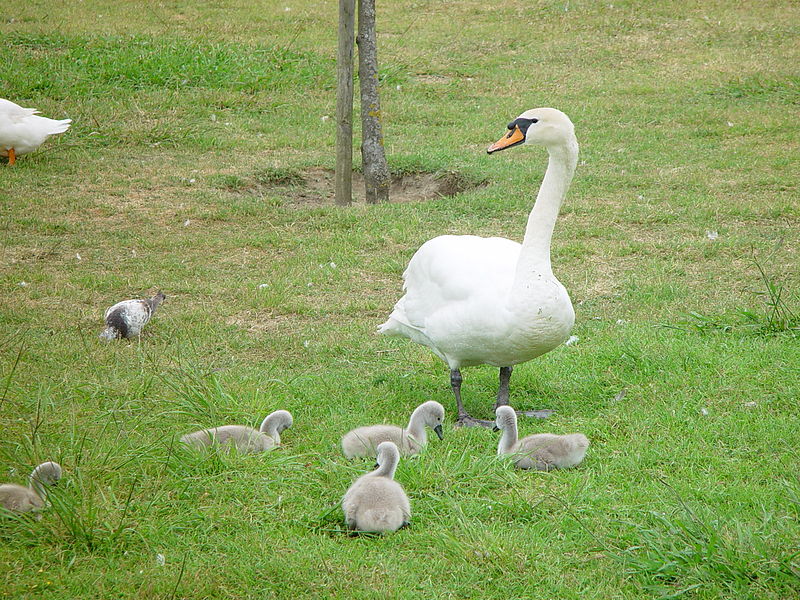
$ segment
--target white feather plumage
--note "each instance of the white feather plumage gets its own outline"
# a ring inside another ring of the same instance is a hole
[[[24,108],[8,100],[0,98],[0,156],[9,156],[9,150],[13,148],[14,152],[17,156],[26,154],[35,150],[51,135],[62,133],[70,127],[71,119],[56,120],[36,115],[37,110],[32,108]]]

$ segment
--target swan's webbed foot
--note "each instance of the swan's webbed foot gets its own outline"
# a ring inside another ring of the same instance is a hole
[[[517,411],[517,414],[520,418],[521,416],[540,419],[544,419],[548,418],[554,414],[556,410],[550,409],[540,409],[538,410]]]
[[[494,421],[491,421],[480,419],[475,418],[466,413],[461,413],[458,417],[455,424],[455,427],[483,427],[490,428],[494,426]]]
[[[462,377],[459,369],[451,369],[451,384],[457,405],[458,416],[455,425],[457,427],[474,427],[478,426],[485,427],[492,427],[495,422],[472,418],[464,408],[462,403],[460,390],[462,381]]]

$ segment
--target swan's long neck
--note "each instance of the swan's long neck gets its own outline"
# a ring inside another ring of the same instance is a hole
[[[277,426],[273,426],[266,432],[268,436],[272,438],[276,445],[280,445],[281,442],[280,433]]]
[[[44,500],[46,499],[47,493],[46,487],[35,474],[30,477],[29,482],[29,486],[38,496]]]
[[[498,455],[508,454],[513,452],[518,440],[518,435],[516,419],[515,418],[504,421],[503,428],[503,432],[498,445]]]
[[[383,457],[381,457],[380,463],[378,468],[370,474],[376,477],[386,477],[393,479],[399,460],[399,454],[395,453],[385,453]]]
[[[561,204],[569,187],[577,164],[578,154],[578,143],[574,137],[563,145],[549,147],[549,160],[548,167],[538,193],[536,201],[529,217],[516,270],[514,289],[524,288],[527,283],[541,274],[552,274],[550,251],[552,236]]]
[[[421,445],[426,445],[427,441],[427,436],[425,428],[425,417],[423,407],[419,406],[412,414],[410,418],[409,423],[405,431],[405,434],[411,437],[416,442]]]
[[[273,414],[265,418],[260,427],[260,431],[273,439],[278,446],[280,442],[279,419]]]

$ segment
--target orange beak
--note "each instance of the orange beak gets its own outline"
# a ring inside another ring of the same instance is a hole
[[[525,141],[525,136],[517,125],[499,140],[493,144],[487,149],[487,153],[491,154],[497,151],[512,147]]]

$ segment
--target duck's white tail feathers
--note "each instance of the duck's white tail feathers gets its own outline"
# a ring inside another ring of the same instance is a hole
[[[36,117],[46,122],[48,130],[47,133],[49,135],[53,135],[65,132],[70,126],[72,121],[71,119],[57,120],[51,119],[44,117]]]

